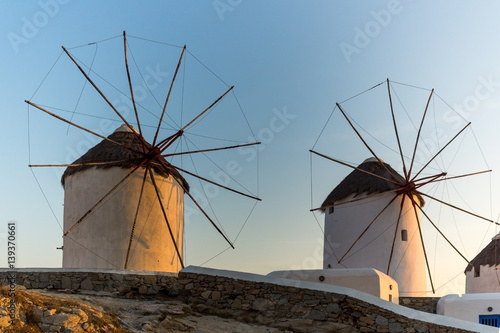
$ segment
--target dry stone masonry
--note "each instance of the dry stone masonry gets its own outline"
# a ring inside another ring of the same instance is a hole
[[[75,291],[79,290],[106,293],[111,293],[126,294],[130,292],[143,295],[151,295],[175,293],[177,278],[177,274],[170,273],[130,271],[98,270],[76,269],[18,269],[15,274],[16,285],[21,285],[29,289],[42,289],[71,290]],[[0,277],[1,281],[7,281],[9,274],[7,270],[0,270]]]
[[[19,288],[40,289],[121,297],[145,296],[160,299],[167,297],[187,304],[197,312],[231,318],[241,321],[275,327],[281,330],[294,330],[299,326],[304,327],[304,332],[313,326],[317,331],[340,330],[350,332],[405,332],[436,333],[484,331],[485,326],[456,320],[441,316],[433,315],[437,298],[401,298],[402,307],[370,295],[344,288],[315,283],[272,278],[253,274],[199,268],[190,266],[177,274],[153,272],[69,269],[17,269],[15,280]],[[92,331],[92,321],[88,318],[94,318],[99,315],[84,310],[70,307],[62,309],[33,303],[28,313],[40,323],[47,332],[64,325],[67,332],[74,332],[70,327],[79,328],[75,331]],[[0,270],[0,278],[5,286],[10,273],[6,270]],[[0,326],[7,318],[7,313],[0,310]]]
[[[290,319],[312,320],[312,326],[316,322],[330,322],[355,328],[360,332],[388,332],[392,333],[401,332],[471,332],[469,331],[428,323],[418,320],[408,318],[377,306],[346,295],[261,282],[257,282],[233,279],[229,277],[180,272],[178,282],[179,294],[187,298],[188,303],[199,303],[213,308],[250,311],[256,313],[270,321],[276,321]],[[266,320],[261,318],[261,322]],[[292,325],[289,329],[293,329]]]

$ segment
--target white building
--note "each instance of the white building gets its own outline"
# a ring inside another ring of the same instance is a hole
[[[497,234],[492,240],[470,263],[465,269],[466,279],[466,294],[460,296],[455,294],[443,296],[439,301],[437,308],[437,313],[443,315],[479,323],[490,326],[500,327],[500,275],[498,271],[498,264],[500,260],[500,234]]]
[[[358,168],[380,177],[376,177],[358,170],[352,171],[339,185],[335,187],[322,204],[325,215],[324,257],[323,264],[324,269],[335,268],[373,268],[385,273],[396,280],[399,286],[400,296],[425,296],[427,292],[427,279],[425,261],[420,234],[418,228],[417,217],[421,219],[418,207],[416,216],[411,200],[406,196],[401,208],[403,196],[396,191],[400,186],[392,182],[404,184],[406,180],[385,162],[385,167],[373,157],[364,161]],[[418,206],[423,206],[424,202],[421,197],[412,196]]]
[[[300,287],[300,281],[305,281],[350,288],[356,290],[372,295],[393,303],[399,304],[399,296],[398,285],[395,280],[383,273],[372,268],[353,268],[351,269],[329,269],[307,270],[293,270],[275,271],[268,274],[267,277],[288,279],[298,281],[297,287]]]
[[[66,232],[100,200],[105,198],[101,205],[95,209],[64,238],[63,249],[63,268],[95,268],[124,269],[128,251],[129,251],[127,269],[138,270],[177,272],[182,268],[171,237],[154,187],[149,177],[146,179],[139,211],[137,210],[145,169],[141,167],[121,184],[111,195],[105,197],[110,190],[130,173],[133,168],[138,165],[141,155],[106,140],[103,140],[73,163],[81,166],[67,168],[62,177],[62,182],[65,191],[64,206],[64,232]],[[156,181],[177,248],[182,256],[183,230],[184,189],[188,190],[188,184],[175,169],[156,164],[153,168]],[[123,125],[107,138],[139,151],[143,151],[143,146],[135,134],[127,127]],[[138,212],[135,227],[133,228],[136,212]],[[107,164],[88,165],[88,163],[103,163]],[[129,250],[129,245],[132,233],[132,242]]]
[[[500,293],[500,273],[498,270],[498,265],[500,262],[500,234],[497,234],[492,240],[470,263],[466,268],[465,272],[466,276],[466,294],[475,293]]]

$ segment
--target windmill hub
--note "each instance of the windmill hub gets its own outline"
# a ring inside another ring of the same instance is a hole
[[[407,182],[407,183],[401,186],[399,191],[397,192],[400,194],[404,194],[411,195],[416,190],[416,186],[414,182]]]
[[[146,159],[150,161],[151,161],[161,156],[161,150],[157,147],[152,147],[151,149],[146,156]]]

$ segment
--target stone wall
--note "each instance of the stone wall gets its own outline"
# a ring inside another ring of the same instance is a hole
[[[436,313],[437,305],[438,300],[439,302],[440,297],[400,297],[399,300],[400,305],[413,309],[429,313]]]
[[[189,267],[178,274],[178,287],[179,295],[187,298],[187,302],[191,304],[196,303],[218,309],[236,311],[241,310],[253,312],[272,321],[278,321],[282,319],[307,319],[312,320],[312,327],[318,322],[329,322],[341,324],[355,328],[362,332],[472,332],[476,331],[486,332],[493,328],[442,316],[419,312],[382,300],[374,296],[357,292],[351,289],[308,282],[300,282],[282,279],[272,279],[252,274],[238,273],[234,278],[231,273],[218,270],[202,269]],[[363,297],[353,297],[348,294],[361,295]],[[328,290],[336,290],[341,292],[333,292]]]
[[[176,293],[177,274],[154,272],[99,270],[75,269],[18,269],[14,272],[3,269],[0,272],[0,279],[3,285],[7,285],[9,280],[14,276],[17,285],[21,285],[29,289],[63,289],[76,291],[79,290],[125,294],[130,292],[149,295],[164,294],[171,295]]]
[[[402,298],[401,303],[407,307],[400,306],[352,289],[310,282],[289,280],[245,273],[209,269],[189,266],[177,274],[152,272],[70,269],[17,269],[15,275],[16,284],[31,289],[65,289],[100,293],[156,295],[176,296],[188,303],[228,312],[244,312],[252,316],[259,316],[262,322],[269,322],[301,320],[316,325],[341,325],[353,327],[361,332],[489,332],[499,332],[494,328],[434,314],[436,298]],[[8,284],[11,272],[5,269],[0,269],[0,278],[3,285]]]

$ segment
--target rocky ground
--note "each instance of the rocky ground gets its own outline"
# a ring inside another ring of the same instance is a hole
[[[7,311],[10,300],[6,290],[2,290],[0,317],[0,327],[3,332],[196,332],[200,333],[205,332],[254,332],[258,333],[273,332],[358,332],[355,329],[330,322],[318,322],[308,319],[283,320],[277,321],[254,312],[240,311],[219,310],[202,305],[189,305],[179,299],[173,298],[154,299],[127,295],[129,297],[119,297],[110,293],[100,292],[90,292],[83,294],[75,294],[62,291],[24,290],[16,291],[16,314],[19,319],[14,326],[9,326],[10,318]]]

